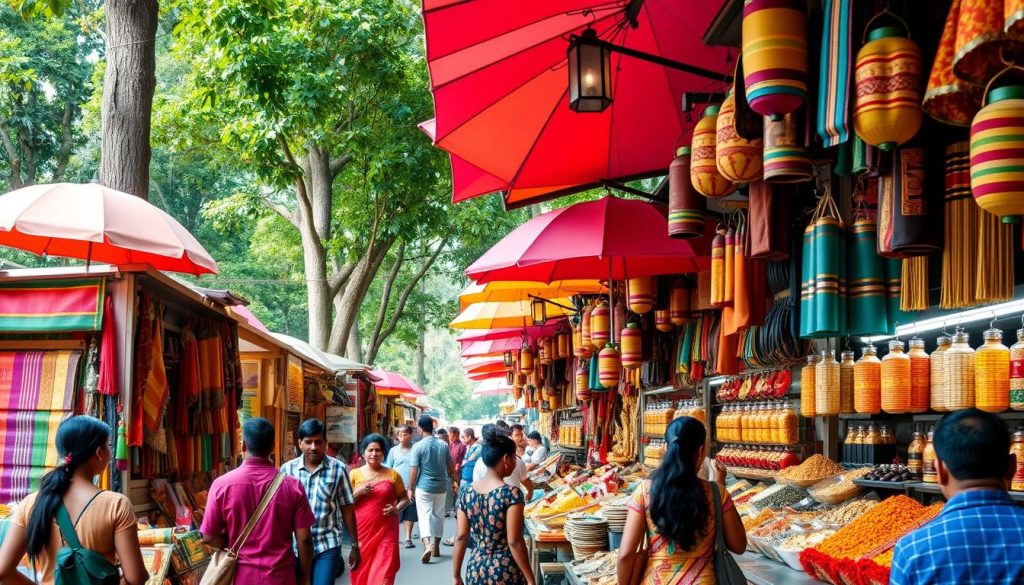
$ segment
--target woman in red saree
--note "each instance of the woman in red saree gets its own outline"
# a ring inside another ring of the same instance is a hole
[[[364,438],[360,446],[365,464],[351,472],[350,477],[356,502],[355,509],[362,559],[360,564],[351,574],[351,585],[393,585],[400,566],[399,547],[399,514],[410,502],[403,482],[399,473],[383,466],[388,443],[383,436],[375,433]]]

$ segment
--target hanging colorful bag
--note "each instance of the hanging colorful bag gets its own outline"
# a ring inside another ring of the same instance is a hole
[[[854,126],[857,133],[866,143],[888,151],[910,140],[920,128],[922,116],[920,87],[921,67],[921,56],[919,47],[910,39],[904,22],[904,30],[890,26],[876,28],[867,33],[867,42],[858,52],[855,69],[855,83]]]
[[[923,147],[899,147],[894,156],[893,172],[879,179],[878,198],[878,254],[888,258],[900,258],[930,254],[940,251],[941,232],[936,227],[930,212],[938,205],[928,201],[928,186],[925,166],[926,152]]]
[[[849,234],[847,292],[848,334],[852,336],[884,335],[889,333],[889,322],[887,316],[887,302],[885,273],[882,259],[876,252],[877,225],[874,219],[870,218],[864,208],[859,208],[855,214],[855,218]]]
[[[693,187],[690,174],[691,154],[691,147],[678,147],[675,157],[669,167],[669,196],[668,233],[669,237],[684,239],[702,237],[704,232],[706,201]]]
[[[775,117],[794,112],[804,103],[807,91],[807,26],[806,3],[802,0],[745,0],[742,23],[742,56],[744,63],[746,97],[752,109],[762,115]]]

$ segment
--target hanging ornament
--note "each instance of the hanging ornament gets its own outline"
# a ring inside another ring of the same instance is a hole
[[[676,156],[671,163],[669,169],[669,196],[668,233],[669,237],[684,239],[704,236],[704,229],[706,201],[693,187],[691,180],[691,148],[686,146],[677,149]]]
[[[744,3],[742,25],[742,56],[744,67],[746,96],[752,110],[764,116],[774,116],[793,112],[803,104],[807,94],[807,26],[806,3],[802,0],[748,0]]]
[[[546,337],[541,340],[539,347],[540,352],[539,361],[542,365],[549,365],[553,363],[555,358],[554,353],[554,343],[552,337]]]
[[[970,145],[971,189],[976,202],[980,208],[1007,221],[1017,222],[1024,213],[1024,167],[1022,163],[1024,148],[1024,84],[991,89],[986,96],[987,104],[976,115],[971,126]],[[1014,69],[1024,72],[1024,67],[1012,66],[1003,71]]]
[[[582,362],[576,370],[575,383],[575,388],[577,399],[584,402],[590,400],[592,397],[591,391],[589,387],[589,368],[584,364],[588,362]]]
[[[670,314],[669,310],[657,309],[659,310],[655,310],[655,326],[659,331],[666,332],[670,332],[674,330],[674,326],[670,318]]]
[[[935,56],[923,99],[922,108],[929,116],[938,121],[957,126],[968,126],[980,107],[981,88],[975,84],[960,80],[954,75],[953,70],[957,24],[960,10],[960,0],[953,0]]]
[[[520,350],[519,359],[519,371],[527,376],[533,373],[534,369],[534,356],[532,350],[528,347],[524,347]]]
[[[978,214],[982,212],[971,196],[970,183],[969,144],[965,142],[956,142],[946,147],[944,230],[940,305],[941,309],[961,309],[975,305],[975,279],[978,256]]]
[[[717,165],[716,128],[719,106],[713,105],[706,108],[703,115],[694,128],[692,140],[692,154],[690,164],[690,174],[692,185],[696,191],[708,198],[715,198],[727,196],[736,190],[735,185],[720,174]]]
[[[725,250],[726,230],[720,224],[716,230],[716,234],[712,241],[711,250],[711,276],[710,303],[713,306],[720,307],[725,304]]]
[[[569,333],[563,329],[557,334],[556,347],[556,352],[555,359],[565,359],[570,356],[569,347]]]
[[[632,312],[639,314],[643,314],[648,312],[653,308],[655,297],[654,285],[653,281],[650,277],[630,278],[627,284],[627,294],[629,307]]]
[[[1002,2],[990,0],[961,0],[959,8],[953,64],[953,72],[959,79],[978,84],[984,84],[994,77],[1002,69],[1001,58],[1004,52],[1012,48],[1013,44],[1005,33],[1005,16]]]
[[[592,307],[588,306],[582,313],[581,336],[582,346],[587,349],[588,354],[596,350],[597,346],[593,344],[591,330],[592,325],[591,320]]]
[[[891,333],[887,316],[886,283],[882,258],[876,253],[877,225],[864,208],[860,208],[855,213],[855,218],[850,232],[847,262],[848,275],[847,286],[848,335],[855,336],[887,335]]]
[[[591,343],[601,348],[608,343],[610,339],[610,311],[607,303],[602,300],[592,310],[590,316],[590,327]]]
[[[598,366],[598,373],[600,385],[608,389],[614,388],[618,386],[620,381],[622,365],[619,351],[612,344],[608,344],[601,351],[599,355]]]
[[[636,323],[630,323],[620,332],[622,368],[631,370],[639,368],[642,364],[642,332]]]
[[[887,26],[873,29],[867,35],[868,42],[858,52],[855,69],[856,97],[854,107],[854,123],[855,131],[865,143],[878,147],[887,152],[913,138],[919,130],[922,121],[920,88],[921,66],[920,48],[900,28]]]
[[[722,177],[737,184],[744,184],[761,179],[763,168],[763,141],[760,136],[752,140],[743,139],[738,133],[735,126],[736,110],[736,95],[730,90],[720,109],[716,123],[716,162],[718,171]]]
[[[681,326],[687,323],[689,313],[690,301],[690,290],[683,280],[679,279],[674,282],[671,289],[669,304],[669,314],[671,322],[677,326]]]
[[[573,332],[573,349],[575,357],[582,359],[587,359],[590,355],[590,348],[584,343],[583,339],[582,322]]]

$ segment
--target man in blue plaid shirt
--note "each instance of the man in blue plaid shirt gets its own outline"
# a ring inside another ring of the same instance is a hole
[[[972,408],[945,415],[937,425],[934,435],[938,481],[947,503],[936,519],[901,539],[895,547],[890,579],[890,585],[1007,585],[1024,583],[1024,508],[1015,504],[1007,492],[1008,485],[1016,470],[1016,457],[1009,453],[1010,439],[1006,423],[998,416]]]
[[[327,455],[326,429],[323,422],[315,418],[304,421],[298,429],[299,447],[303,455],[282,465],[281,472],[296,478],[302,483],[316,522],[312,528],[314,556],[310,580],[310,585],[332,585],[344,566],[341,558],[342,522],[350,537],[351,545],[349,568],[354,569],[360,564],[359,540],[354,509],[354,499],[347,466],[342,462]]]

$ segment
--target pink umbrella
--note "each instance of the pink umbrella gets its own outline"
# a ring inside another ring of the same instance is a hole
[[[0,196],[0,244],[38,254],[75,258],[118,265],[147,264],[157,269],[198,275],[218,272],[217,264],[198,241],[179,223],[164,211],[138,197],[93,183],[85,184],[58,183],[32,185]]]
[[[644,201],[607,196],[600,199],[557,209],[532,218],[503,238],[466,270],[466,275],[480,283],[501,280],[524,280],[550,282],[557,280],[605,278],[619,280],[637,277],[695,272],[708,267],[710,246],[707,237],[696,240],[679,240],[668,237],[666,208]]]
[[[510,394],[512,391],[512,387],[508,385],[504,379],[489,379],[484,381],[475,388],[472,393],[472,396],[488,396]]]
[[[463,372],[465,378],[472,381],[481,381],[495,379],[499,379],[503,381],[506,379],[506,372],[499,372],[468,373]]]
[[[501,190],[510,208],[600,185],[605,180],[620,180],[665,173],[676,146],[686,141],[693,125],[679,106],[683,93],[722,90],[730,68],[727,48],[704,45],[703,35],[723,3],[668,0],[523,0],[513,3],[501,0],[422,0],[427,61],[437,117],[421,125],[437,146],[451,154],[455,201]],[[582,35],[591,28],[603,43],[622,47],[611,54],[609,66],[612,103],[605,111],[581,114],[570,109],[568,51],[571,37]]]
[[[488,340],[470,342],[464,346],[459,356],[465,358],[480,356],[500,356],[507,351],[518,351],[522,346],[522,341],[520,337],[509,337],[504,339]]]
[[[462,361],[462,366],[464,373],[470,374],[497,373],[505,374],[511,368],[503,363],[503,359],[499,358],[495,359],[491,358],[471,358]]]
[[[477,341],[481,341],[512,338],[521,339],[523,334],[527,334],[531,338],[536,338],[549,336],[555,333],[560,325],[560,321],[553,321],[549,320],[544,326],[532,326],[525,328],[470,329],[462,330],[457,339],[465,347],[466,344]]]
[[[385,395],[394,395],[425,396],[425,392],[402,374],[379,369],[375,369],[370,373],[380,381],[373,383],[378,394]]]

